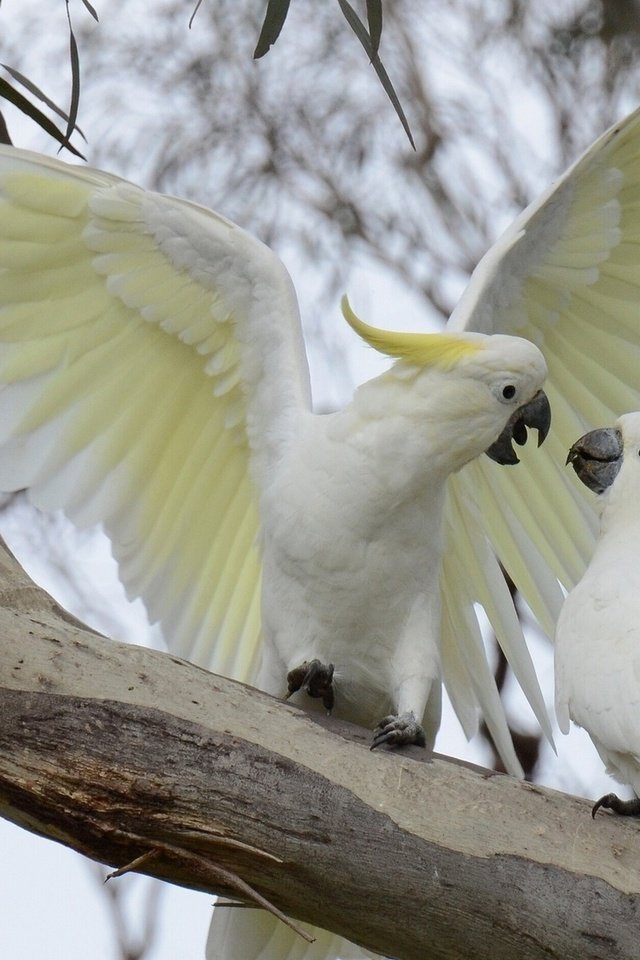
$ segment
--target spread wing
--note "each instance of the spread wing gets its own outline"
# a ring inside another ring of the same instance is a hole
[[[142,596],[152,620],[160,622],[173,651],[240,680],[252,677],[258,647],[260,563],[256,542],[257,511],[250,473],[258,476],[310,406],[308,376],[295,295],[288,275],[274,253],[225,219],[197,205],[147,192],[115,177],[2,146],[0,164],[0,490],[28,488],[31,501],[41,509],[62,509],[78,526],[103,522],[129,596]]]
[[[580,578],[593,551],[597,524],[592,497],[564,466],[568,448],[582,434],[639,407],[640,373],[640,111],[635,112],[603,135],[571,169],[519,217],[481,261],[449,322],[448,329],[513,334],[533,340],[543,352],[549,368],[548,395],[553,413],[551,433],[540,450],[524,449],[520,466],[499,467],[484,456],[451,479],[447,512],[447,549],[444,567],[444,667],[447,685],[468,733],[473,732],[476,713],[473,703],[464,703],[464,691],[470,684],[499,737],[500,750],[509,746],[488,670],[481,683],[474,662],[482,644],[469,607],[474,601],[483,604],[520,682],[540,719],[541,700],[535,676],[496,558],[502,563],[549,635],[553,635],[563,596],[560,583],[568,590]]]

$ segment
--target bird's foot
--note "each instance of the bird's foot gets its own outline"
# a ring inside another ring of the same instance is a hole
[[[409,711],[399,715],[389,715],[383,718],[374,731],[373,740],[370,749],[372,750],[383,744],[391,746],[398,746],[408,744],[413,744],[424,747],[426,743],[424,729],[416,720],[413,712]]]
[[[628,816],[640,816],[640,800],[638,797],[628,800],[621,800],[616,794],[610,793],[600,798],[592,807],[592,815],[593,819],[600,808],[610,809],[619,815]]]
[[[330,713],[334,705],[334,691],[333,686],[334,664],[323,664],[318,658],[310,661],[305,661],[287,674],[288,691],[286,699],[299,690],[303,690],[310,696],[314,698],[321,698],[325,708]]]

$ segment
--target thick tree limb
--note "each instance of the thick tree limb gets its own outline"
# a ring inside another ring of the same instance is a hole
[[[0,553],[0,813],[26,828],[64,843],[94,859],[122,868],[128,866],[175,883],[249,900],[249,886],[282,910],[307,922],[323,925],[384,954],[400,958],[486,960],[561,958],[636,958],[640,883],[640,841],[636,825],[605,815],[592,822],[587,802],[441,758],[427,759],[417,747],[400,753],[368,751],[369,733],[334,721],[313,719],[295,708],[161,653],[104,639],[77,623],[31,582],[7,553]]]

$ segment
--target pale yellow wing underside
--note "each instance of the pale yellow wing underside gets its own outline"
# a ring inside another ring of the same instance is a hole
[[[533,674],[498,564],[491,557],[496,554],[551,637],[563,598],[560,583],[568,590],[582,574],[592,552],[597,525],[594,497],[564,465],[570,445],[587,430],[611,424],[621,413],[640,408],[640,114],[639,110],[606,133],[544,196],[525,211],[482,260],[446,329],[520,335],[535,342],[543,352],[550,370],[547,391],[553,414],[551,433],[541,449],[524,448],[519,466],[501,467],[484,457],[466,467],[450,481],[443,587],[445,614],[443,639],[447,687],[471,734],[477,713],[462,694],[470,683],[497,730],[501,720],[495,708],[495,692],[479,682],[478,671],[480,640],[468,611],[472,602],[482,603],[537,713]]]
[[[294,294],[283,266],[267,248],[224,219],[194,205],[149,193],[108,175],[7,148],[0,149],[0,371],[0,490],[28,489],[32,502],[43,509],[63,509],[77,525],[104,523],[129,596],[142,596],[152,621],[160,621],[171,649],[216,671],[245,680],[254,675],[259,637],[260,564],[256,540],[258,517],[249,471],[250,437],[257,471],[271,441],[263,426],[271,421],[282,436],[294,411],[309,408],[308,379]],[[265,401],[262,376],[279,384]]]

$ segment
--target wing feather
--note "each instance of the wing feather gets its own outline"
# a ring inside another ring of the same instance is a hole
[[[267,248],[224,219],[193,204],[149,193],[107,174],[3,147],[0,154],[0,481],[3,490],[29,488],[32,501],[44,509],[62,509],[80,526],[103,522],[129,596],[143,597],[152,620],[159,620],[171,649],[232,676],[248,680],[255,670],[259,635],[260,562],[256,540],[259,523],[250,471],[259,475],[294,430],[302,411],[310,410],[308,377],[295,296],[285,268]]]
[[[268,250],[220,217],[194,205],[144,192],[104,174],[2,147],[0,161],[0,337],[4,346],[0,360],[0,486],[10,490],[31,485],[34,502],[63,508],[81,524],[104,520],[129,595],[142,594],[153,618],[161,620],[172,648],[207,659],[215,636],[213,667],[243,678],[255,660],[260,569],[256,546],[257,514],[248,463],[259,477],[309,405],[308,381],[294,295],[284,269]],[[483,605],[537,715],[545,721],[541,696],[493,549],[548,631],[552,628],[562,596],[557,580],[567,589],[578,579],[591,552],[596,522],[588,495],[564,473],[564,453],[579,434],[637,406],[640,280],[635,260],[640,248],[640,112],[602,137],[543,197],[522,214],[480,263],[450,323],[450,328],[517,334],[534,340],[547,356],[555,426],[547,444],[515,469],[497,469],[486,459],[470,465],[452,480],[445,525],[447,546],[443,567],[443,669],[451,697],[467,732],[473,728],[479,703],[511,768],[515,765],[472,607]]]
[[[515,634],[508,607],[494,603],[499,585],[486,559],[481,582],[476,575],[472,597],[452,571],[464,569],[472,579],[480,558],[474,541],[460,536],[460,529],[481,530],[488,544],[512,578],[551,637],[563,597],[557,581],[568,591],[580,578],[592,553],[598,526],[593,496],[566,471],[565,458],[570,445],[582,434],[638,407],[640,346],[640,110],[609,130],[537,201],[522,214],[481,261],[449,322],[449,329],[520,335],[531,339],[543,350],[549,369],[548,393],[553,413],[552,432],[541,450],[523,450],[521,466],[498,469],[487,457],[467,466],[452,480],[447,515],[446,571],[443,586],[449,608],[479,602],[485,609],[499,638],[511,637],[511,656],[524,647],[524,640]],[[520,682],[532,705],[539,702],[534,675],[521,667]]]

